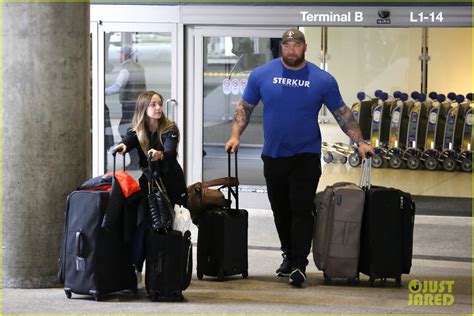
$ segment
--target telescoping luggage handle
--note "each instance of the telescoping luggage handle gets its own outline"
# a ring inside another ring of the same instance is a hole
[[[367,158],[362,160],[361,169],[361,173],[359,187],[367,189],[365,190],[370,190],[371,186],[371,156]]]
[[[231,200],[232,195],[235,199],[236,203],[236,210],[239,210],[239,206],[238,185],[239,185],[237,180],[234,186],[229,185],[227,186],[228,194],[228,200],[231,201]],[[231,178],[231,153],[232,152],[228,151],[228,184],[232,183]],[[234,154],[235,166],[235,179],[238,179],[238,167],[237,156],[237,152],[236,150]],[[231,208],[229,205],[229,209]]]
[[[114,159],[113,160],[113,175],[115,179],[116,165],[116,155],[117,153],[122,151],[122,149],[120,148],[116,148],[111,151],[113,152],[111,152]],[[126,171],[125,166],[125,155],[123,155],[123,171]]]

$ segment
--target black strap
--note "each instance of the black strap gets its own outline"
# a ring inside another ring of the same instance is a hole
[[[159,175],[155,178],[151,165],[151,162],[152,154],[148,154],[147,158],[148,166],[148,185],[149,193],[152,193],[154,187],[156,187],[160,192],[164,193],[164,197],[168,199],[167,191],[162,179]],[[159,166],[158,163],[155,165]]]

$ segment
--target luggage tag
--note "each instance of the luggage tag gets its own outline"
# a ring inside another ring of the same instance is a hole
[[[82,257],[76,257],[76,271],[84,271],[85,269],[85,259]]]

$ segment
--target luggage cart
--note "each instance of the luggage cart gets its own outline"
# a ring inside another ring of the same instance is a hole
[[[451,101],[451,108],[448,113],[443,140],[443,146],[442,151],[439,157],[439,161],[446,171],[454,171],[458,164],[458,157],[462,150],[463,137],[466,117],[467,112],[470,107],[470,102],[464,102],[465,100],[464,96],[455,94],[450,92],[449,97]],[[469,164],[466,160],[466,169],[469,169]],[[469,135],[471,133],[468,132],[469,126],[468,126],[466,131]]]
[[[372,158],[372,167],[379,168],[383,166],[385,161],[384,158],[388,149],[388,145],[390,126],[391,114],[391,110],[396,104],[396,100],[388,100],[388,94],[380,90],[375,91],[375,96],[380,99],[377,105],[372,109],[371,133],[370,140],[371,144],[374,149],[374,154]]]
[[[459,98],[460,102],[460,107],[464,109],[465,117],[462,134],[462,140],[459,154],[457,157],[456,161],[463,171],[468,172],[472,172],[472,155],[471,151],[472,131],[472,114],[473,100],[472,93],[468,93],[466,96],[466,101]]]
[[[442,94],[430,93],[430,98],[435,99],[433,106],[429,113],[425,142],[425,149],[421,157],[421,161],[423,162],[426,169],[433,171],[437,169],[439,165],[438,160],[441,151],[443,147],[443,137],[446,121],[447,114],[451,106],[450,102],[446,100],[446,96]]]
[[[345,145],[341,143],[332,144],[326,142],[322,142],[321,146],[322,152],[322,157],[324,162],[328,164],[334,161],[338,161],[342,164],[345,164],[347,161],[347,157],[352,151]]]
[[[368,96],[363,92],[357,93],[357,97],[360,101],[353,105],[351,109],[354,116],[358,123],[364,140],[370,140],[371,128],[372,114],[373,110],[377,105],[379,101],[379,98],[373,98]],[[362,159],[358,153],[357,147],[351,142],[352,152],[350,152],[348,157],[349,165],[353,167],[358,167],[361,163]]]
[[[357,93],[357,97],[360,101],[353,105],[351,109],[354,116],[358,123],[364,140],[369,140],[370,138],[371,119],[373,107],[378,104],[379,98],[375,97],[376,98],[370,97],[363,92]]]
[[[414,105],[413,101],[408,99],[408,95],[405,93],[394,92],[394,96],[397,100],[396,105],[391,112],[390,131],[388,149],[385,159],[388,160],[390,167],[397,169],[401,168],[403,164],[403,160],[404,152],[407,146],[407,134],[409,119],[409,113]]]
[[[448,98],[451,103],[451,107],[448,112],[443,136],[443,143],[441,152],[438,159],[444,170],[449,171],[454,171],[457,166],[456,160],[459,153],[462,141],[462,135],[465,117],[465,109],[459,105],[464,100],[464,96],[460,95],[458,99],[455,93],[449,93]]]
[[[425,139],[429,113],[432,106],[431,100],[427,100],[426,95],[414,92],[410,95],[415,101],[409,115],[409,118],[406,144],[407,148],[404,153],[403,158],[406,162],[407,167],[413,170],[418,169],[421,163],[420,160],[422,154],[425,146]]]

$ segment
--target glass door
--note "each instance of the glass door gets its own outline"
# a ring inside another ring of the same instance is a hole
[[[194,35],[195,77],[194,90],[193,141],[189,150],[191,157],[187,166],[192,169],[191,173],[193,177],[190,181],[203,181],[227,175],[227,155],[224,150],[224,145],[229,138],[235,107],[242,95],[246,85],[249,74],[253,69],[279,57],[280,39],[285,29],[206,29],[193,29]],[[242,136],[239,151],[239,175],[240,183],[246,185],[265,185],[263,174],[263,165],[260,158],[263,141],[262,112],[264,107],[260,104],[252,114],[251,122]]]
[[[177,85],[178,78],[177,67],[177,26],[173,24],[149,23],[145,24],[135,23],[99,23],[97,35],[97,69],[92,78],[99,78],[95,86],[93,83],[93,115],[94,119],[93,138],[93,172],[95,176],[112,170],[113,164],[113,158],[109,151],[120,142],[132,120],[136,99],[141,92],[151,90],[159,92],[164,97],[165,113],[169,118],[177,123],[178,127],[182,130],[183,115],[178,106]],[[125,163],[128,171],[139,176],[138,156],[135,149],[127,155]],[[122,167],[122,159],[117,159],[117,169]]]

